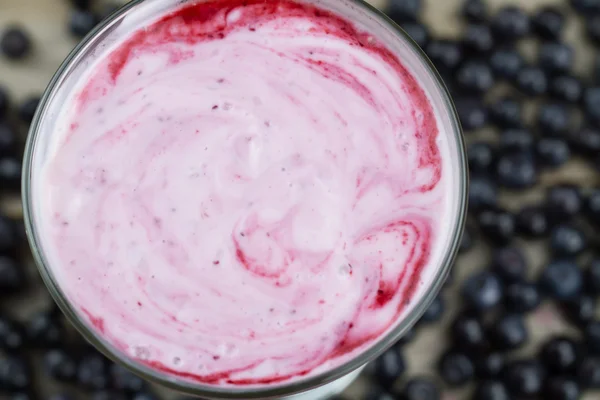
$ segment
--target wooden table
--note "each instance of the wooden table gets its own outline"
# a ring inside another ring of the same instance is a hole
[[[0,59],[0,84],[8,87],[15,99],[19,100],[42,91],[61,62],[77,42],[67,34],[68,0],[0,0],[0,27],[4,27],[7,23],[14,22],[24,25],[32,35],[35,43],[35,49],[31,57],[25,61],[12,63]],[[445,347],[445,329],[458,304],[457,285],[444,293],[448,309],[442,323],[431,327],[421,327],[417,339],[405,350],[411,376],[417,374],[432,374],[439,354]],[[461,25],[455,15],[458,6],[463,0],[424,0],[426,7],[424,17],[435,34],[455,37],[460,34]],[[553,333],[569,331],[567,326],[558,317],[552,306],[546,305],[527,320],[532,338],[528,347],[523,352],[534,351],[541,340]],[[542,175],[541,188],[558,181],[575,180],[591,185],[599,185],[598,176],[580,163],[574,162],[559,171]],[[474,271],[485,267],[489,249],[481,244],[472,251],[458,259],[455,270],[456,279],[460,280]],[[37,282],[37,288],[27,297],[15,302],[14,306],[24,316],[41,307],[48,301],[48,295],[37,276],[36,268],[31,264],[29,273]],[[516,209],[525,202],[538,200],[543,192],[539,189],[518,194],[502,194],[501,199],[506,207]],[[494,10],[505,4],[515,4],[530,10],[542,4],[553,4],[566,6],[567,0],[487,0]],[[532,265],[531,275],[535,276],[540,267],[545,263],[547,251],[543,243],[527,243],[526,250]],[[572,18],[566,28],[566,39],[580,48],[588,45],[583,38],[582,26]],[[583,74],[590,70],[593,51],[577,51],[576,71]],[[348,398],[359,399],[365,383],[360,379],[348,390]],[[491,129],[485,129],[470,136],[469,140],[480,138],[493,138],[498,135]],[[10,215],[21,216],[21,211],[18,202],[4,200]],[[446,391],[445,400],[450,400],[467,398],[467,391]],[[42,382],[39,394],[51,394],[56,390],[52,383]],[[523,43],[523,52],[529,56],[534,56],[535,46],[531,43]],[[373,4],[383,7],[387,0],[371,0]],[[600,394],[587,395],[586,400],[599,399]],[[527,108],[530,115],[533,103]],[[171,398],[171,394],[166,394],[166,398]]]

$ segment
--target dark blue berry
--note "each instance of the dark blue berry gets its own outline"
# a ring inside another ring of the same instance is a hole
[[[576,11],[584,15],[588,15],[600,13],[600,1],[596,0],[570,0],[571,4]]]
[[[585,214],[589,221],[595,224],[600,225],[600,189],[593,189],[586,198],[584,210],[585,210]]]
[[[529,16],[521,9],[515,6],[505,6],[495,15],[492,21],[492,26],[495,34],[498,39],[504,41],[508,41],[520,39],[528,35],[531,29],[531,22]]]
[[[90,400],[129,400],[125,394],[116,391],[108,390],[101,390],[103,391],[98,391],[91,394]]]
[[[462,14],[467,21],[474,22],[483,22],[487,19],[488,15],[488,8],[486,2],[482,0],[466,0],[463,6],[462,10]]]
[[[549,234],[550,228],[550,223],[548,218],[547,211],[544,207],[538,206],[526,206],[519,211],[516,216],[516,226],[518,233],[527,237],[536,238],[543,237]]]
[[[490,116],[491,120],[498,126],[504,128],[520,128],[523,124],[523,115],[522,110],[523,106],[520,101],[513,97],[502,97],[493,103],[489,107]]]
[[[503,350],[513,350],[521,347],[527,342],[529,335],[523,317],[518,314],[508,314],[502,316],[491,325],[489,333],[492,344],[496,349]]]
[[[385,388],[389,388],[393,386],[396,381],[406,370],[406,366],[403,355],[398,347],[393,347],[381,355],[375,362],[375,376],[378,382]]]
[[[0,349],[9,352],[14,352],[20,350],[26,344],[23,326],[17,321],[5,315],[0,315]]]
[[[108,361],[104,356],[96,352],[92,352],[92,353],[85,355],[79,362],[77,369],[77,379],[79,386],[94,390],[100,390],[108,388],[110,381],[108,374]]]
[[[556,7],[547,6],[539,9],[533,18],[533,28],[536,34],[543,39],[550,40],[557,40],[561,37],[566,18],[563,12]]]
[[[519,71],[523,68],[525,62],[523,57],[516,48],[508,47],[500,47],[492,52],[490,56],[490,65],[494,74],[499,78],[508,79],[515,79],[518,75]]]
[[[517,360],[510,363],[505,369],[503,373],[503,380],[507,388],[512,395],[517,398],[524,397],[532,397],[540,394],[543,388],[543,384],[545,379],[545,371],[543,367],[539,362],[532,360]]]
[[[585,89],[583,95],[582,102],[583,100],[583,108],[586,115],[590,121],[597,125],[600,125],[600,86],[593,86]]]
[[[533,135],[529,130],[521,128],[510,128],[501,132],[500,141],[500,150],[506,153],[507,152],[515,151],[528,152],[532,150],[535,142],[535,139]]]
[[[438,295],[433,301],[427,309],[421,318],[420,322],[425,323],[433,323],[439,321],[442,317],[445,310],[445,303],[442,295]]]
[[[544,399],[551,400],[580,400],[581,392],[579,385],[575,379],[569,376],[554,376],[546,381],[544,389]]]
[[[6,256],[0,256],[0,296],[4,295],[17,293],[23,289],[26,285],[27,280],[22,266],[18,264],[14,259]],[[1,224],[0,226],[0,235],[1,233]]]
[[[467,351],[479,350],[484,349],[487,345],[487,339],[483,325],[481,320],[478,316],[467,313],[460,313],[451,324],[450,332],[453,343],[457,348]]]
[[[551,78],[549,90],[550,95],[559,100],[572,104],[577,104],[581,99],[583,91],[583,85],[580,79],[571,75],[561,75]]]
[[[395,399],[391,394],[387,393],[384,389],[377,386],[375,386],[371,385],[366,394],[364,398],[364,400],[393,400]]]
[[[538,56],[539,65],[551,74],[568,72],[572,68],[574,61],[574,50],[570,45],[558,42],[546,42],[541,45]]]
[[[586,346],[588,351],[596,355],[600,354],[600,320],[596,321],[593,321],[587,324],[584,331],[584,337]]]
[[[538,182],[538,175],[534,157],[528,152],[506,152],[500,156],[496,165],[496,176],[500,185],[510,189],[525,189],[533,187]]]
[[[40,96],[31,96],[22,103],[19,108],[19,116],[22,121],[26,123],[31,123],[33,119],[38,106],[40,102]]]
[[[32,46],[31,40],[28,33],[21,26],[12,26],[5,29],[0,36],[0,49],[7,58],[14,60],[21,59],[28,55]]]
[[[5,156],[0,158],[0,188],[5,191],[15,191],[20,192],[21,187],[21,183],[22,167],[21,161],[13,156]]]
[[[589,389],[600,389],[600,357],[590,356],[586,356],[578,367],[577,370],[577,375],[578,381],[582,388]]]
[[[588,246],[588,242],[585,234],[581,229],[569,224],[561,224],[552,229],[550,240],[550,245],[552,250],[556,255],[566,257],[572,257],[576,256],[585,250]]]
[[[34,400],[37,398],[33,394],[28,391],[20,391],[12,394],[8,399],[9,400]]]
[[[145,381],[141,378],[134,374],[126,368],[118,364],[112,363],[109,367],[109,373],[111,382],[111,386],[120,391],[131,393],[139,392],[145,388]]]
[[[512,246],[508,246],[493,250],[491,268],[502,280],[509,283],[523,280],[525,278],[528,267],[524,252],[518,247]]]
[[[476,174],[486,174],[492,171],[495,164],[497,152],[493,145],[487,142],[475,141],[468,145],[467,151],[468,159],[468,163],[470,171]]]
[[[515,234],[516,224],[514,215],[510,212],[501,208],[490,208],[482,211],[477,214],[477,220],[481,233],[491,242],[496,245],[501,245],[509,243],[513,238]]]
[[[147,392],[139,392],[134,394],[131,398],[131,400],[158,400],[158,397],[152,393],[145,391]]]
[[[564,300],[576,297],[581,293],[583,285],[583,280],[582,273],[578,266],[573,261],[567,260],[557,260],[549,263],[541,273],[539,284],[544,293],[554,298]]]
[[[517,73],[515,77],[515,84],[518,89],[525,94],[531,96],[540,96],[545,94],[548,90],[548,79],[544,70],[537,66],[523,66]]]
[[[426,47],[426,53],[438,70],[442,72],[449,72],[454,70],[463,61],[463,54],[461,46],[457,42],[449,40],[432,40]]]
[[[71,383],[76,380],[77,372],[77,363],[65,350],[59,349],[54,349],[47,352],[44,356],[43,363],[47,374],[51,377],[60,382]]]
[[[502,382],[495,380],[486,380],[478,383],[476,387],[473,395],[472,400],[513,400],[509,393],[506,387]]]
[[[10,100],[9,95],[7,89],[3,86],[0,85],[0,121],[4,120],[5,118],[10,105]]]
[[[581,359],[582,354],[582,350],[579,344],[574,340],[566,336],[556,336],[551,338],[546,342],[543,345],[540,352],[540,358],[546,369],[550,372],[555,374],[574,373]]]
[[[491,68],[488,64],[480,60],[468,60],[460,66],[456,74],[456,82],[462,90],[472,93],[484,93],[491,89],[495,82]]]
[[[5,355],[0,357],[0,392],[5,391],[18,391],[30,388],[32,383],[32,371],[25,358],[19,355]]]
[[[455,100],[455,105],[463,130],[470,131],[479,129],[486,125],[488,118],[488,114],[484,104],[478,97],[462,97]]]
[[[393,0],[389,7],[388,14],[393,20],[397,22],[412,21],[418,20],[422,9],[422,4],[421,0]]]
[[[69,23],[69,31],[77,37],[83,37],[87,35],[96,25],[99,21],[99,18],[96,14],[89,10],[74,9],[71,12]]]
[[[475,234],[474,229],[471,225],[467,224],[463,233],[459,250],[460,253],[464,253],[468,251],[473,248],[474,242],[474,236]]]
[[[600,44],[600,15],[593,15],[585,18],[586,25],[586,29],[588,37],[596,44]]]
[[[449,350],[442,355],[438,364],[438,369],[441,376],[446,383],[450,386],[460,386],[464,385],[473,379],[474,373],[474,366],[472,360],[464,353],[454,350]]]
[[[463,282],[462,292],[462,296],[467,307],[474,310],[481,311],[489,310],[498,305],[501,301],[503,297],[503,287],[501,281],[498,276],[492,273],[484,271],[471,276]]]
[[[8,123],[0,121],[0,155],[8,155],[13,154],[16,149],[17,145],[17,136],[15,131]]]
[[[471,178],[469,189],[469,207],[473,210],[478,210],[486,207],[495,206],[497,202],[498,191],[495,183],[491,179],[484,176],[475,176]]]
[[[584,273],[585,287],[587,292],[593,295],[600,295],[600,257],[594,257],[589,263],[587,268]]]
[[[468,24],[463,35],[463,45],[466,50],[479,56],[482,53],[487,53],[493,50],[495,44],[491,29],[489,25],[484,23],[472,23]]]
[[[580,326],[584,326],[593,320],[596,314],[596,298],[586,294],[582,294],[572,299],[566,300],[562,305],[563,313],[569,321]]]
[[[407,330],[404,333],[401,338],[397,341],[396,346],[401,348],[402,347],[407,344],[413,341],[416,335],[416,331],[414,327],[412,327]]]
[[[583,200],[581,192],[577,186],[568,184],[558,184],[548,189],[546,196],[546,206],[550,217],[558,221],[563,221],[571,218],[578,214],[582,210],[583,204]]]
[[[503,354],[499,352],[487,352],[478,356],[475,361],[475,372],[477,377],[481,379],[487,379],[494,378],[498,377],[501,373],[505,365],[505,358]]]
[[[409,380],[404,387],[404,388],[400,397],[403,400],[440,400],[441,396],[440,390],[435,382],[431,378],[423,377],[416,377]]]
[[[575,131],[568,136],[569,142],[575,152],[584,156],[593,157],[600,153],[600,129],[589,126],[586,126]]]
[[[506,309],[511,312],[518,313],[527,313],[536,309],[541,304],[541,295],[539,290],[535,284],[528,282],[516,282],[507,286],[505,291],[504,304]]]
[[[29,319],[26,325],[26,330],[28,341],[35,346],[46,348],[60,345],[65,336],[65,331],[59,316],[50,311],[44,311],[35,314]]]
[[[426,47],[430,39],[430,35],[429,31],[427,27],[421,23],[413,21],[408,21],[401,24],[402,29],[422,48]]]
[[[568,144],[564,139],[549,137],[547,138],[540,138],[535,145],[535,151],[536,159],[541,166],[547,167],[556,168],[561,166],[568,162],[571,156],[571,151]]]
[[[540,134],[546,136],[562,136],[567,132],[572,124],[573,115],[568,107],[564,104],[553,102],[543,104],[538,108],[536,120],[537,124],[537,129]]]

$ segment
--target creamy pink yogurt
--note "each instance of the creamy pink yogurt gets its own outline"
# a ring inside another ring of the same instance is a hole
[[[437,270],[450,224],[448,214],[452,189],[445,169],[449,152],[428,97],[400,60],[377,40],[341,17],[310,5],[286,0],[213,0],[183,7],[131,35],[94,65],[64,110],[36,189],[43,200],[40,227],[55,276],[66,296],[104,338],[134,359],[164,372],[211,385],[263,385],[286,381],[334,367],[363,351],[398,322],[423,280]]]

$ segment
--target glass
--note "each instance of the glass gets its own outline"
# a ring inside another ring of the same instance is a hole
[[[381,12],[361,0],[303,0],[333,11],[356,23],[363,30],[380,33],[376,36],[391,50],[395,52],[419,82],[429,97],[438,119],[440,131],[450,148],[454,194],[452,201],[451,232],[446,241],[443,261],[437,268],[432,279],[424,284],[420,294],[411,303],[410,308],[391,330],[369,348],[353,359],[329,371],[282,384],[265,387],[218,387],[200,384],[162,373],[129,358],[103,339],[87,321],[83,319],[69,302],[55,279],[42,247],[39,233],[36,229],[36,217],[35,202],[41,199],[32,198],[32,188],[36,167],[43,159],[47,149],[47,139],[63,105],[80,78],[96,58],[102,55],[104,50],[123,39],[123,33],[148,21],[150,16],[156,16],[183,4],[189,0],[134,0],[113,14],[97,27],[71,52],[51,81],[43,97],[32,124],[25,151],[23,179],[23,200],[26,231],[40,274],[54,299],[73,324],[89,342],[114,361],[126,366],[145,379],[185,393],[212,399],[280,399],[291,395],[290,400],[303,398],[313,400],[319,399],[342,390],[356,377],[361,367],[381,354],[414,325],[438,293],[453,263],[460,243],[466,215],[468,179],[466,155],[460,124],[448,91],[431,63],[419,47],[396,25]]]

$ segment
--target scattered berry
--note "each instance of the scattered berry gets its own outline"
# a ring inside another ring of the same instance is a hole
[[[441,376],[448,385],[453,386],[461,386],[473,379],[474,373],[474,367],[470,358],[465,354],[454,350],[450,350],[443,354],[438,365],[439,371]]]
[[[490,66],[493,72],[497,77],[505,79],[516,79],[518,75],[525,63],[523,56],[519,53],[517,49],[510,47],[501,47],[492,52],[490,59]]]
[[[406,369],[404,358],[399,348],[393,347],[381,355],[375,362],[375,376],[378,381],[384,388],[388,388],[392,387],[397,379],[403,374]]]
[[[8,27],[0,36],[0,49],[5,56],[10,59],[15,60],[21,59],[28,55],[32,46],[31,40],[27,32],[21,26]]]
[[[500,40],[507,41],[520,39],[528,35],[531,29],[531,22],[529,16],[521,9],[515,6],[505,6],[495,15],[492,21],[493,30],[496,36]]]
[[[499,304],[503,297],[503,290],[502,283],[498,276],[492,273],[484,271],[471,276],[464,281],[462,291],[462,296],[464,301],[468,308],[478,311],[485,311],[493,308]]]
[[[562,11],[555,7],[547,6],[540,9],[533,18],[533,28],[536,34],[543,39],[550,40],[556,40],[560,39],[565,22],[565,17]]]
[[[497,245],[501,245],[509,243],[514,236],[516,227],[515,226],[516,224],[514,215],[508,211],[501,208],[491,208],[480,212],[477,216],[477,220],[480,230],[488,240]]]
[[[556,260],[547,265],[541,274],[539,283],[542,290],[548,295],[554,298],[562,300],[573,298],[580,294],[583,286],[583,279],[581,271],[577,265],[573,261],[567,260]]]

